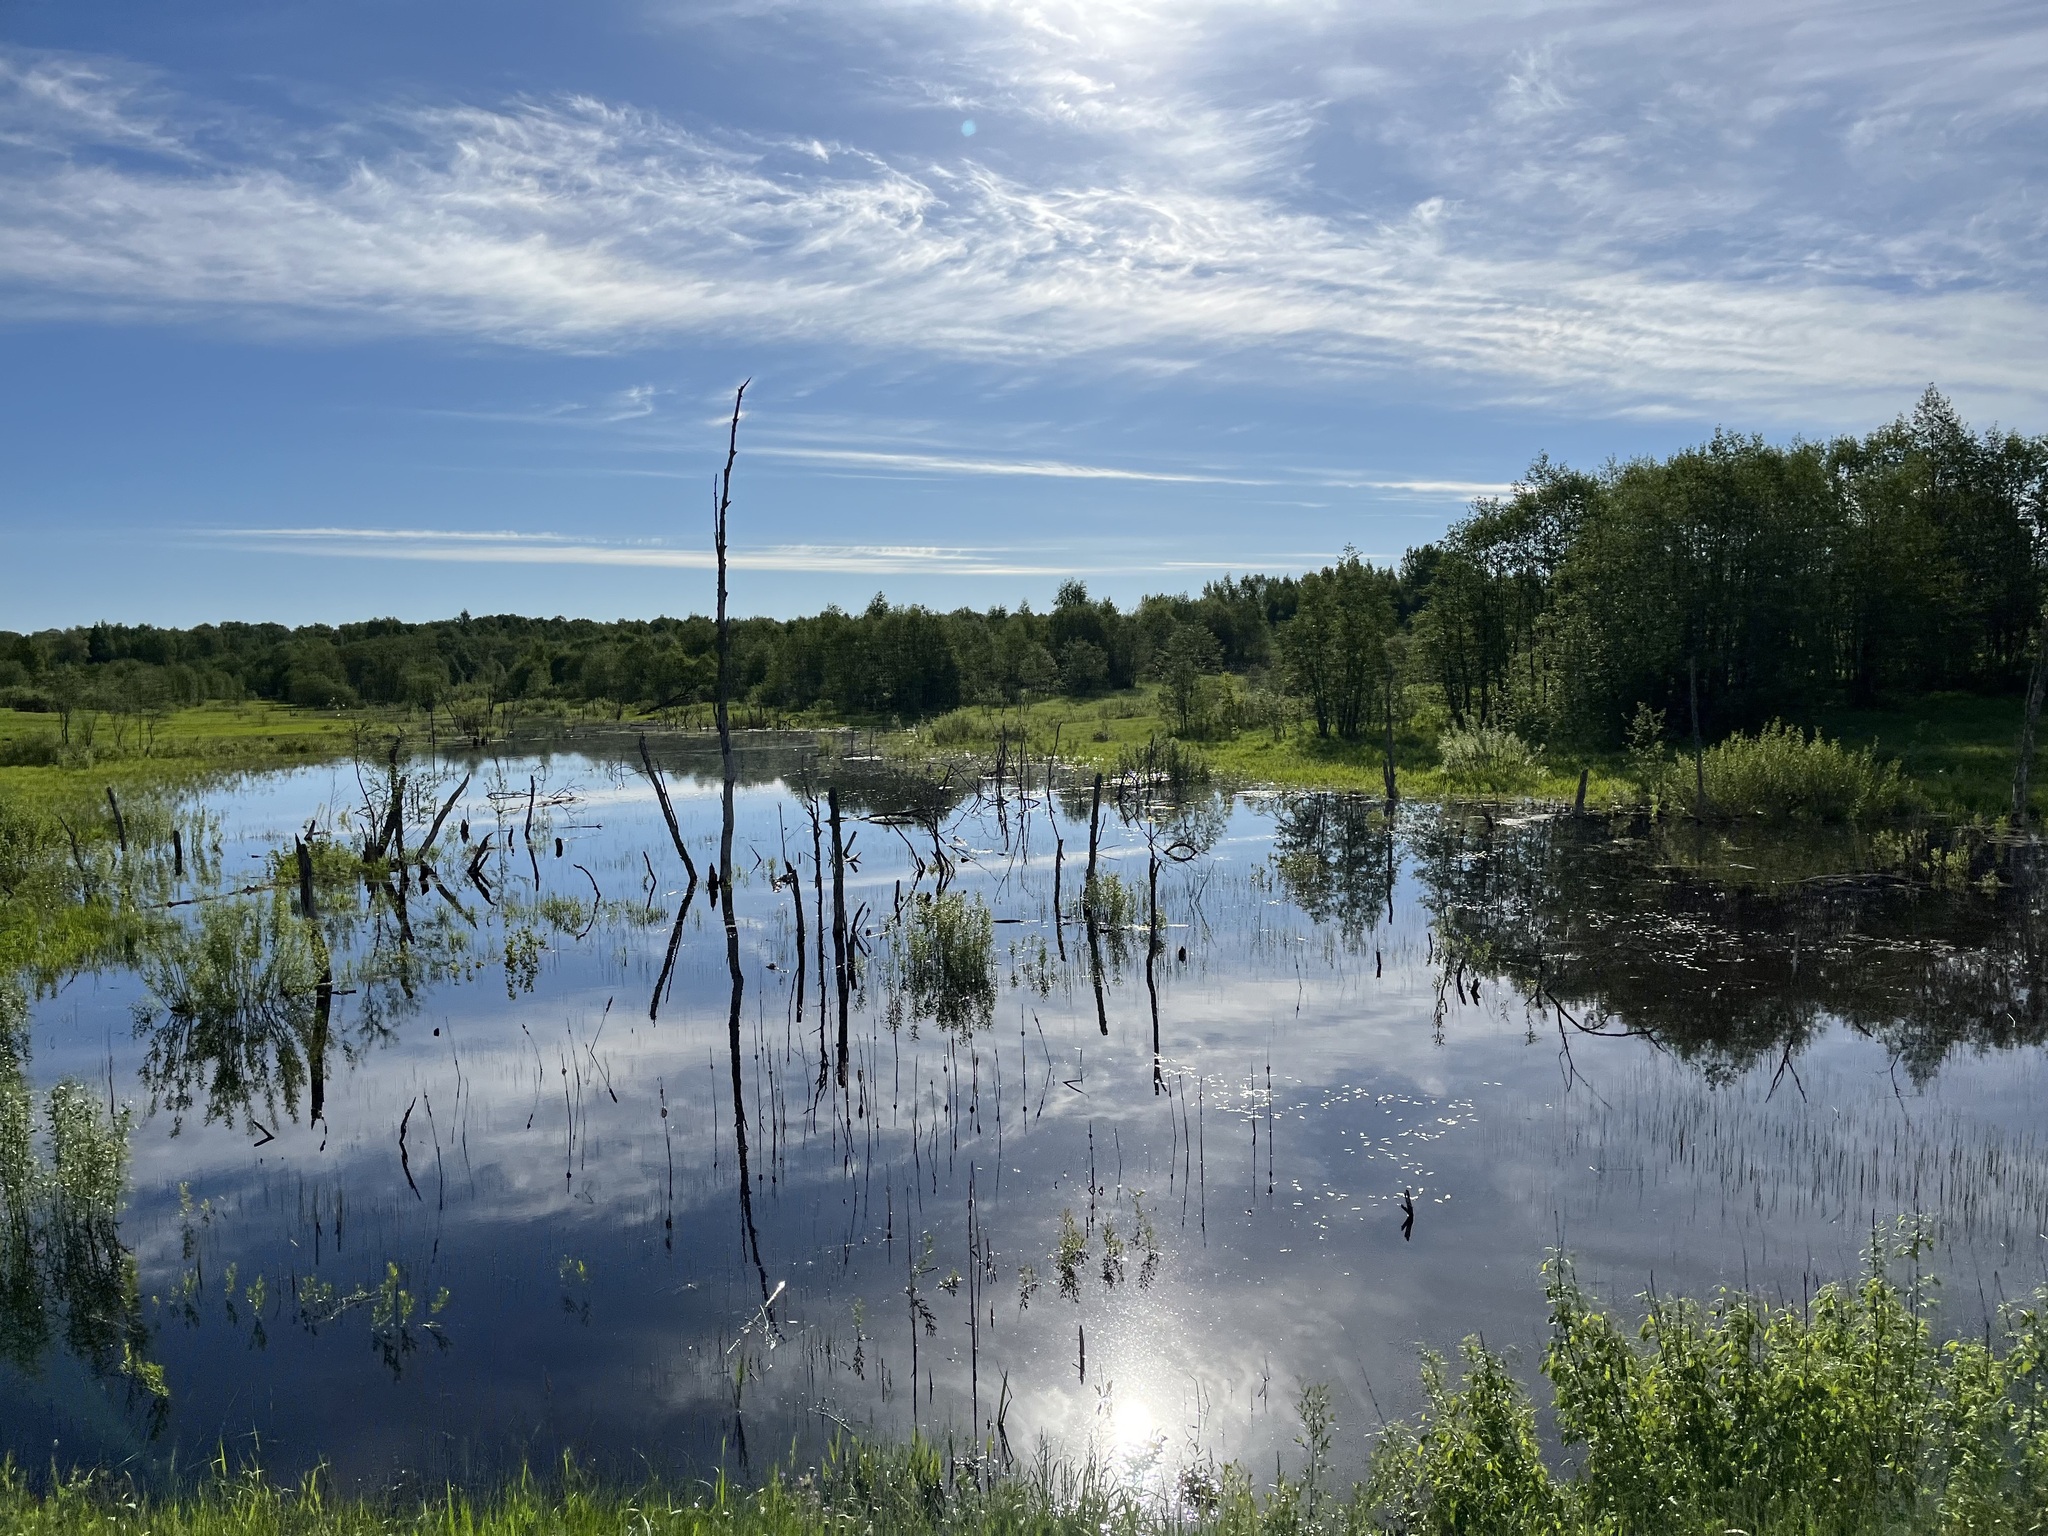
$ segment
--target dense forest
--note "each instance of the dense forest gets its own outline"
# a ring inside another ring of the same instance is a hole
[[[1479,500],[1442,538],[1381,569],[1352,556],[1303,577],[1247,575],[1209,583],[1198,596],[1148,596],[1126,611],[1069,581],[1050,609],[930,610],[876,599],[862,612],[736,622],[732,647],[739,695],[778,713],[910,723],[967,704],[1009,704],[1058,693],[1079,698],[1154,680],[1179,731],[1197,736],[1280,700],[1319,735],[1358,739],[1424,689],[1456,725],[1501,724],[1538,743],[1613,744],[1643,705],[1718,735],[1837,703],[1875,704],[1936,690],[2009,691],[2024,684],[2048,580],[2048,438],[1973,429],[1931,388],[1910,414],[1863,437],[1777,445],[1727,432],[1662,460],[1643,458],[1579,472],[1539,459],[1509,497]],[[459,713],[510,701],[594,706],[622,716],[676,709],[708,699],[714,676],[712,621],[701,616],[610,623],[465,614],[433,623],[378,620],[336,627],[225,623],[181,630],[115,624],[0,636],[0,705],[65,714],[83,708],[150,712],[208,700],[269,699],[316,707],[400,704]]]

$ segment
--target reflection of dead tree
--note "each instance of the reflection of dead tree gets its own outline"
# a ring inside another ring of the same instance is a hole
[[[690,903],[695,887],[693,882],[685,893],[671,932],[664,961],[650,1001],[649,1016],[651,1022],[655,1021],[673,972],[684,930]]]
[[[847,1083],[849,1040],[848,1018],[850,990],[844,881],[848,844],[843,838],[842,821],[838,791],[835,787],[828,790],[828,802],[833,878],[833,943],[838,1013],[836,1072],[838,1085],[843,1089]]]
[[[1778,1065],[1773,1074],[1771,1084],[1766,1096],[1767,1100],[1775,1094],[1780,1081],[1789,1074],[1803,1102],[1808,1097],[1792,1060],[1793,1040],[1787,1039]]]
[[[644,732],[639,738],[639,750],[646,773],[654,790],[675,848],[685,867],[689,886],[694,889],[698,878],[696,867],[685,846],[671,801],[660,773],[652,759]]]

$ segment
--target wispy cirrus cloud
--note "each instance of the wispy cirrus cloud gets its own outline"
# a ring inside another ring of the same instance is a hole
[[[1439,479],[1397,479],[1292,467],[1280,468],[1262,476],[1099,465],[1042,459],[977,457],[949,453],[771,445],[752,447],[753,455],[852,469],[940,476],[1066,479],[1248,487],[1308,486],[1335,489],[1371,490],[1403,495],[1464,500],[1474,496],[1503,496],[1515,489],[1511,483]]]
[[[189,536],[225,548],[252,553],[456,564],[626,568],[699,571],[716,569],[713,551],[648,542],[600,541],[547,532],[340,527],[196,529]],[[731,548],[728,565],[739,571],[861,576],[1049,577],[1120,575],[1306,566],[1332,558],[1328,553],[1266,553],[1232,560],[1192,560],[1066,548],[790,544]]]
[[[2048,26],[1991,0],[1934,13],[1823,2],[1793,15],[1744,0],[1704,18],[1614,3],[1459,8],[1277,4],[814,5],[779,6],[884,66],[862,73],[870,99],[1000,115],[1015,147],[986,158],[882,153],[856,130],[839,140],[698,128],[587,95],[362,112],[287,134],[192,127],[199,112],[90,61],[14,55],[0,74],[0,298],[12,312],[235,317],[239,323],[452,333],[541,347],[608,350],[695,336],[1040,370],[1081,360],[1150,375],[1419,380],[1499,398],[1653,412],[1739,407],[1836,418],[1890,405],[1928,379],[2030,409],[2048,398],[2036,363],[2048,338],[2038,153]]]
[[[751,448],[755,455],[851,469],[947,476],[1063,479],[1246,486],[1277,483],[1272,481],[1213,473],[1108,466],[1039,459],[1011,459],[963,456],[945,453],[770,445]]]

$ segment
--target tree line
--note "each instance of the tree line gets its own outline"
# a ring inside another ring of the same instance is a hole
[[[1682,452],[1577,471],[1539,458],[1508,497],[1479,499],[1442,537],[1381,568],[1353,554],[1302,577],[1246,575],[1209,582],[1198,595],[1149,595],[1126,610],[1070,580],[1049,609],[936,610],[876,598],[863,610],[733,624],[734,696],[779,711],[909,724],[966,705],[1012,705],[1054,695],[1081,698],[1155,681],[1168,722],[1184,735],[1214,727],[1223,676],[1291,705],[1315,734],[1344,740],[1371,739],[1420,696],[1458,727],[1499,726],[1541,743],[1613,746],[1645,708],[1711,737],[1844,702],[1870,706],[1939,690],[2006,692],[2022,687],[2034,652],[2048,570],[2048,438],[1972,428],[1931,388],[1910,413],[1864,436],[1781,444],[1724,431]],[[367,704],[435,708],[549,700],[637,715],[706,702],[714,689],[714,623],[704,616],[611,622],[463,614],[449,620],[300,626],[227,623],[183,630],[112,624],[0,636],[0,702],[27,709],[164,708],[210,700],[266,699],[325,709]]]

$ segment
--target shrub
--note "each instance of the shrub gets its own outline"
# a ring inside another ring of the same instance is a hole
[[[1468,1339],[1466,1381],[1452,1387],[1439,1358],[1424,1357],[1425,1411],[1413,1426],[1395,1425],[1375,1454],[1364,1497],[1379,1529],[1433,1532],[2031,1530],[2048,1501],[2048,1390],[2040,1366],[2048,1347],[2048,1293],[2002,1311],[2002,1337],[1939,1341],[1932,1326],[1932,1283],[1916,1272],[1929,1240],[1917,1225],[1874,1236],[1862,1279],[1825,1285],[1804,1307],[1725,1290],[1706,1302],[1651,1296],[1641,1326],[1630,1329],[1591,1300],[1563,1260],[1547,1266],[1551,1333],[1542,1368],[1555,1393],[1555,1429],[1570,1454],[1571,1476],[1553,1476],[1539,1456],[1530,1397],[1499,1355]],[[1915,1279],[1900,1286],[1885,1273],[1891,1259],[1915,1260]]]
[[[1910,793],[1896,762],[1879,763],[1870,750],[1852,751],[1816,732],[1810,739],[1797,728],[1774,722],[1752,738],[1737,734],[1705,751],[1702,761],[1709,811],[1717,816],[1844,821],[1894,814],[1910,804]],[[1690,801],[1690,763],[1680,763],[1674,771],[1689,782],[1669,795],[1676,804]]]
[[[1481,789],[1496,793],[1512,793],[1529,787],[1541,773],[1541,754],[1511,731],[1492,726],[1482,725],[1448,732],[1439,738],[1438,749],[1446,777],[1460,787]]]
[[[1634,787],[1637,805],[1654,809],[1659,792],[1664,788],[1668,771],[1668,758],[1664,741],[1665,716],[1663,710],[1654,710],[1646,703],[1639,703],[1626,735],[1626,756],[1629,780]]]
[[[974,708],[960,708],[938,716],[931,721],[926,729],[929,741],[935,746],[955,746],[982,739],[990,734],[985,712]]]
[[[39,732],[15,737],[0,739],[0,766],[55,766],[63,759],[63,748],[57,736],[49,732]]]

